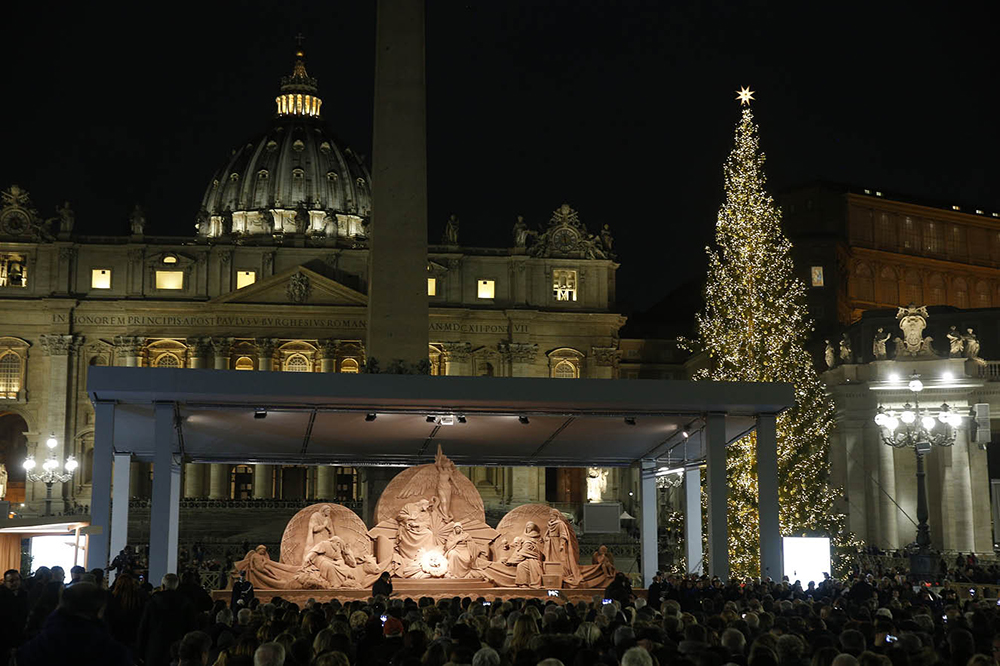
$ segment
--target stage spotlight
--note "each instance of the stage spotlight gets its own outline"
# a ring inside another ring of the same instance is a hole
[[[257,408],[254,413],[254,419],[263,419],[267,417],[267,411],[262,408]]]
[[[373,413],[367,413],[365,417],[365,421],[368,422],[372,422],[376,420],[377,416],[377,414]]]
[[[456,418],[459,424],[466,424],[468,419],[464,416],[457,416]]]
[[[436,423],[436,418],[437,417],[428,415],[426,418],[426,422],[429,423]]]
[[[518,418],[519,422],[523,425],[528,425],[530,422],[528,417],[526,416],[519,416]]]
[[[633,417],[624,417],[624,421],[626,425],[635,426],[636,424],[636,419]]]

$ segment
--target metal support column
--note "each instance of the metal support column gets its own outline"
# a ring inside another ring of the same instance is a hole
[[[177,563],[180,486],[180,464],[174,451],[174,406],[170,403],[157,403],[155,407],[153,487],[150,525],[149,581],[157,586],[165,573],[176,573]]]
[[[109,559],[113,561],[114,557],[127,545],[128,531],[128,520],[130,492],[131,453],[114,453],[114,464],[112,494],[110,542]],[[113,579],[109,578],[109,583]]]
[[[640,465],[640,492],[641,526],[640,530],[642,573],[644,587],[649,587],[658,568],[659,561],[658,554],[656,474],[657,467],[655,462],[643,461]]]
[[[783,574],[782,555],[782,542],[779,519],[778,478],[776,424],[776,414],[760,414],[757,419],[756,442],[758,490],[759,529],[761,577],[780,581]]]
[[[728,581],[729,572],[728,537],[727,519],[728,515],[728,494],[726,456],[726,414],[712,413],[707,416],[706,439],[706,448],[708,508],[708,531],[709,573],[713,576],[717,576],[724,582]]]
[[[108,548],[111,518],[112,455],[114,448],[114,435],[115,403],[98,402],[95,407],[94,452],[93,459],[91,513],[91,524],[89,532],[87,552],[87,569],[106,568],[109,558]]]
[[[684,515],[685,551],[687,573],[701,575],[703,571],[703,559],[701,489],[701,472],[699,468],[685,470],[684,475],[684,490],[685,494]]]

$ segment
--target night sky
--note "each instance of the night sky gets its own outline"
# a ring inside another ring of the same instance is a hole
[[[790,8],[765,3],[489,1],[428,0],[427,37],[430,238],[436,242],[450,213],[460,216],[463,245],[508,246],[515,215],[542,226],[563,201],[576,208],[592,232],[608,222],[617,237],[620,300],[626,310],[647,307],[704,270],[704,245],[710,241],[722,191],[722,169],[739,113],[734,91],[743,84],[753,87],[772,191],[819,179],[866,186],[902,195],[1000,212],[995,41],[992,24],[977,15],[962,16],[941,3],[928,15],[905,3],[796,3]],[[191,235],[204,187],[233,149],[267,128],[280,76],[290,73],[295,33],[305,33],[308,72],[319,79],[324,115],[343,145],[370,156],[374,58],[374,2],[186,3],[19,3],[4,8],[0,188],[16,183],[31,191],[36,207],[48,218],[59,201],[70,200],[83,233],[126,234],[132,205],[143,204],[152,234]]]

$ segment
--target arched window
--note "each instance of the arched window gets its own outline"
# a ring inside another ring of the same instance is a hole
[[[975,299],[975,307],[980,308],[986,308],[991,307],[991,300],[990,289],[988,283],[984,281],[979,281],[976,286],[975,290],[976,294]]]
[[[240,356],[237,360],[234,366],[235,370],[254,370],[254,364],[253,360],[249,357],[245,356]]]
[[[21,389],[21,371],[22,365],[21,358],[15,351],[6,351],[0,358],[0,399],[9,399],[16,400]]]
[[[165,353],[157,357],[155,363],[155,367],[162,368],[177,368],[181,367],[178,357],[170,353]]]
[[[850,290],[852,297],[858,300],[866,302],[874,302],[874,282],[872,273],[870,267],[866,264],[860,263],[856,265],[851,279]]]
[[[953,305],[964,309],[969,307],[969,301],[968,286],[966,280],[962,278],[957,278],[952,282],[953,292]]]
[[[905,304],[911,304],[920,305],[923,301],[923,290],[922,281],[920,275],[917,271],[911,270],[907,272],[905,280],[906,284],[906,299]]]
[[[294,354],[286,358],[284,370],[287,372],[310,372],[309,362],[306,357],[300,354]]]
[[[90,358],[89,365],[92,366],[98,366],[100,367],[108,365],[108,361],[106,357],[101,355],[97,355]]]
[[[928,280],[928,294],[927,305],[943,305],[947,304],[946,291],[945,283],[943,277],[939,274],[933,274]]]
[[[577,378],[579,374],[577,366],[571,360],[561,360],[553,367],[552,374],[552,378]]]
[[[482,376],[488,376],[492,377],[495,374],[493,365],[489,362],[485,362],[481,364],[479,375]]]
[[[340,364],[340,373],[355,374],[359,373],[359,365],[356,360],[351,358],[347,358],[342,360]]]
[[[894,270],[889,267],[883,267],[879,274],[878,291],[878,302],[894,306],[899,304],[899,290],[898,279]]]

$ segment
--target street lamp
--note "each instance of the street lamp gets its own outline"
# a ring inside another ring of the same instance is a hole
[[[952,411],[948,404],[944,403],[938,408],[921,408],[917,395],[924,389],[919,374],[914,371],[907,386],[912,394],[913,404],[905,403],[898,415],[892,410],[886,410],[879,404],[874,420],[880,429],[880,436],[883,444],[897,448],[912,448],[916,455],[917,499],[917,516],[918,522],[916,542],[917,552],[911,556],[911,574],[921,579],[930,579],[938,573],[936,556],[932,552],[929,528],[927,522],[928,516],[924,464],[924,458],[934,446],[952,446],[955,442],[957,428],[962,424],[962,415]]]
[[[48,452],[47,459],[41,464],[42,472],[38,473],[33,471],[37,465],[33,455],[29,455],[22,464],[28,480],[34,482],[41,482],[46,485],[45,516],[51,516],[52,488],[55,483],[66,483],[72,478],[74,471],[78,468],[78,463],[72,455],[67,458],[64,467],[65,473],[58,472],[59,462],[56,458],[54,449],[58,446],[58,442],[53,433],[46,441]]]

